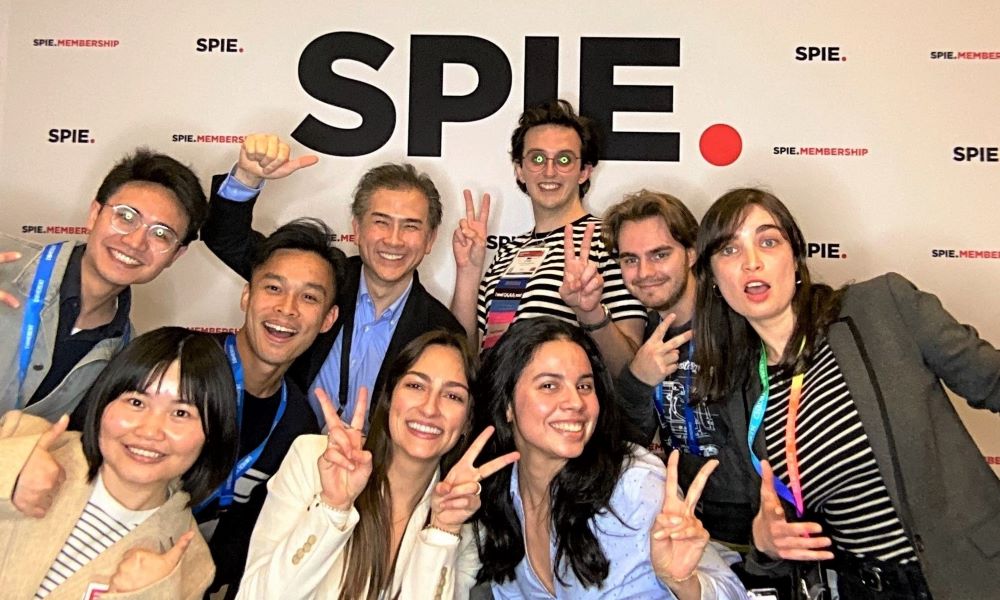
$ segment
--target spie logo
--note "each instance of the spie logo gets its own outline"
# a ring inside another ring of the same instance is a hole
[[[238,38],[198,38],[196,41],[196,51],[200,53],[243,53],[244,49],[239,43]]]

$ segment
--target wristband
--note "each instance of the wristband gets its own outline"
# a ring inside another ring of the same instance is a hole
[[[433,530],[438,531],[453,537],[461,541],[461,537],[460,533],[456,533],[448,531],[444,529],[431,525],[424,526],[424,530]]]
[[[602,320],[596,323],[592,324],[583,323],[578,321],[582,330],[589,332],[594,332],[608,325],[612,320],[611,314],[607,306],[602,303],[601,307],[604,313],[604,316]]]
[[[665,580],[667,584],[675,584],[684,582],[690,579],[696,575],[698,571],[697,565],[692,571],[692,572],[685,576],[680,578],[675,578],[665,573],[660,575],[661,579]]]

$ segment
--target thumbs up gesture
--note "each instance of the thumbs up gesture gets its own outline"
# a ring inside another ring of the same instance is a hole
[[[41,518],[45,516],[65,478],[65,471],[50,453],[49,449],[60,435],[65,432],[69,422],[69,415],[63,415],[58,421],[42,434],[21,470],[16,481],[12,498],[13,505],[23,514],[30,517]]]
[[[767,461],[761,461],[762,479],[760,494],[760,508],[752,523],[753,542],[756,547],[772,558],[794,560],[829,560],[834,558],[833,553],[827,549],[833,544],[829,537],[823,536],[821,524],[814,522],[788,522],[779,497],[775,490],[773,471]]]
[[[132,592],[148,586],[164,578],[174,570],[193,540],[196,532],[192,529],[182,535],[172,547],[162,554],[141,548],[132,548],[125,553],[115,573],[111,578],[109,586],[109,593],[115,593]]]

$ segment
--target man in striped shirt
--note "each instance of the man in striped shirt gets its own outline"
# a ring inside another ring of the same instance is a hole
[[[518,236],[499,248],[484,275],[483,270],[490,198],[485,194],[476,216],[471,191],[465,190],[466,215],[452,237],[457,269],[456,288],[450,308],[474,341],[479,341],[484,349],[491,347],[515,319],[548,316],[578,324],[591,333],[613,373],[618,372],[631,358],[640,341],[645,320],[645,308],[626,291],[619,268],[605,250],[601,240],[600,219],[586,212],[581,201],[590,186],[589,178],[601,154],[593,121],[576,114],[568,102],[559,100],[528,108],[521,116],[511,139],[511,153],[519,188],[529,196],[534,220],[534,230]]]

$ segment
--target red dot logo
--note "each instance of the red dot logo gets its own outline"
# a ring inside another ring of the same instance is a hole
[[[738,132],[731,126],[724,124],[716,124],[707,128],[701,136],[699,143],[700,152],[707,162],[716,166],[727,166],[737,160],[742,150],[742,139]]]

